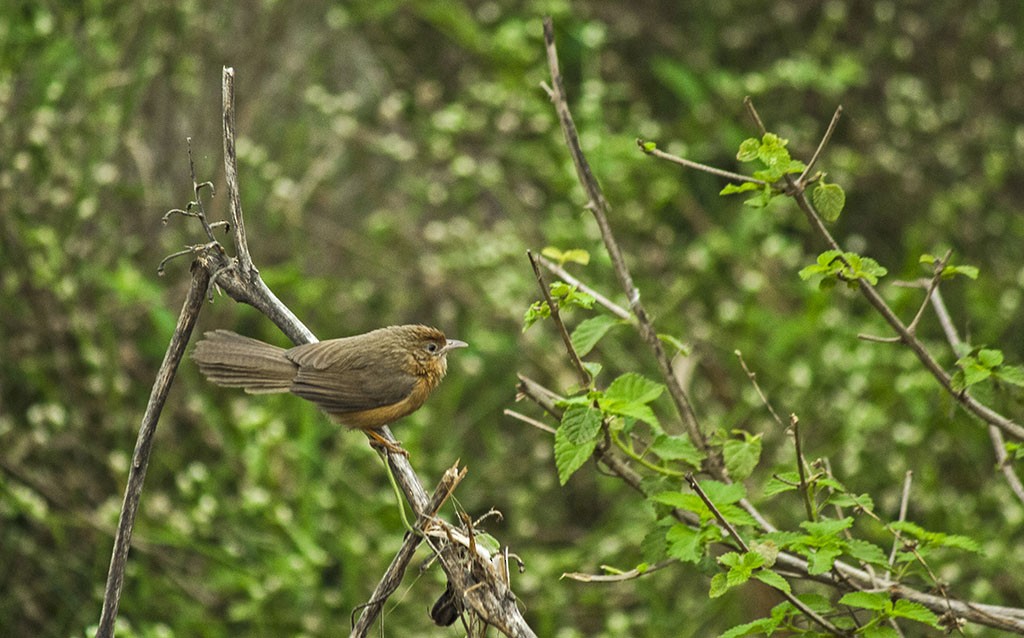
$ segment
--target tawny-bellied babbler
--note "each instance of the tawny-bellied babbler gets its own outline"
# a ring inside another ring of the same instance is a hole
[[[225,330],[208,331],[194,350],[192,357],[209,380],[221,386],[243,388],[253,394],[289,392],[314,403],[340,424],[365,431],[388,450],[405,453],[375,431],[417,410],[441,381],[447,370],[447,353],[453,349],[468,346],[465,342],[447,338],[439,329],[421,325],[403,325],[383,328],[360,335],[317,342],[285,349]]]

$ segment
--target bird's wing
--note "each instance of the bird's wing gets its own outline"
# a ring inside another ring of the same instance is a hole
[[[316,404],[330,414],[354,412],[395,404],[409,396],[415,387],[416,377],[404,371],[402,361],[381,360],[381,353],[360,348],[340,347],[331,340],[297,347],[287,351],[286,356],[300,367],[289,391]]]

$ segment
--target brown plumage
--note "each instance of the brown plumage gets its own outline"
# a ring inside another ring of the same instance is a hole
[[[318,342],[285,349],[225,330],[208,331],[193,351],[192,357],[208,380],[222,386],[243,388],[250,393],[291,393],[315,403],[336,421],[349,427],[373,431],[418,410],[447,372],[447,351],[468,345],[461,341],[449,339],[438,329],[420,325],[404,325],[384,328],[360,335]]]

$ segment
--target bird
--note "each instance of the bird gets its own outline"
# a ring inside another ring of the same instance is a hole
[[[392,452],[408,455],[405,450],[384,438],[377,430],[419,409],[447,373],[447,355],[451,350],[469,346],[466,342],[447,338],[441,330],[426,325],[398,325],[378,329],[363,334],[306,344],[287,349],[222,329],[207,332],[193,350],[192,358],[209,381],[224,387],[239,387],[252,394],[290,393],[312,402],[339,424],[364,431],[381,446]]]

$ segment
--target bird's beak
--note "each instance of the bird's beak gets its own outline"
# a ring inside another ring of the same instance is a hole
[[[460,348],[468,347],[469,344],[463,341],[458,340],[454,339],[447,339],[444,349],[445,353],[446,352],[453,349]]]

